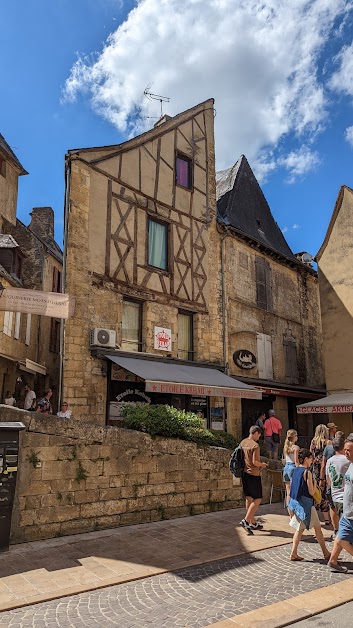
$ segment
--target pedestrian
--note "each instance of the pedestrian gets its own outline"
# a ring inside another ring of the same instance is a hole
[[[58,417],[65,418],[71,418],[72,412],[69,408],[67,402],[63,402],[61,405],[61,409],[57,414]]]
[[[266,416],[265,412],[261,412],[261,411],[257,413],[257,417],[255,423],[256,426],[260,427],[262,436],[264,428],[264,424],[266,417]]]
[[[48,414],[52,415],[53,411],[52,406],[50,400],[53,394],[51,389],[48,389],[45,393],[43,398],[38,402],[37,411],[42,413],[44,414]]]
[[[330,513],[333,511],[331,518],[334,530],[331,540],[335,539],[338,529],[339,519],[343,512],[344,477],[350,463],[344,453],[344,446],[345,440],[344,436],[338,436],[336,435],[333,440],[332,443],[335,453],[327,462],[325,472],[328,487],[330,488],[330,498],[331,496]]]
[[[305,559],[298,555],[298,548],[304,529],[314,529],[316,539],[320,546],[325,559],[330,559],[330,553],[326,546],[316,508],[314,506],[314,495],[317,487],[317,483],[310,470],[313,460],[313,455],[308,449],[299,449],[298,456],[299,466],[294,469],[292,475],[290,493],[290,498],[288,506],[293,515],[290,521],[290,525],[295,530],[293,538],[292,550],[290,556],[290,561],[301,561]]]
[[[340,552],[344,549],[353,557],[353,434],[349,434],[344,444],[344,453],[349,463],[349,466],[344,476],[343,499],[343,513],[340,518],[338,530],[328,564],[331,571],[342,573],[347,573],[348,569],[338,563],[338,559]]]
[[[35,407],[36,398],[36,394],[32,388],[31,385],[27,384],[25,386],[25,392],[24,409],[30,411],[28,410],[33,410]]]
[[[281,441],[282,425],[279,419],[276,418],[274,410],[269,410],[268,414],[268,418],[265,420],[264,427],[265,442],[268,450],[270,459],[278,460],[278,451],[279,445]]]
[[[293,471],[295,467],[299,466],[298,457],[299,447],[296,443],[298,439],[298,435],[296,430],[291,429],[287,431],[287,432],[283,450],[283,453],[285,461],[285,466],[283,470],[283,482],[285,483],[286,491],[286,503],[288,508],[289,497],[290,491],[290,484]],[[292,516],[293,512],[289,511],[289,515]]]
[[[331,442],[336,435],[337,431],[337,425],[333,422],[329,422],[328,424],[327,422],[327,427],[329,430],[329,439]]]
[[[10,391],[7,391],[4,400],[4,404],[6,405],[15,406],[16,402],[15,396],[10,394]]]
[[[321,474],[323,458],[323,453],[327,443],[329,434],[329,431],[326,425],[321,424],[316,427],[315,433],[310,446],[310,450],[313,455],[313,470],[312,468],[313,475],[322,493],[322,499],[321,504],[316,507],[323,513],[325,525],[330,525],[329,510],[329,504],[326,493],[326,480],[325,473]]]
[[[331,492],[331,486],[327,480],[327,474],[326,469],[328,460],[335,455],[335,451],[333,445],[333,441],[328,441],[324,449],[320,474],[320,479],[324,477],[326,478],[326,494],[329,505],[329,512],[332,526],[334,531],[331,537],[331,540],[334,540],[338,522],[336,511],[333,502]],[[343,445],[345,440],[343,431],[335,431],[335,438],[340,436],[343,437]],[[327,425],[336,425],[332,423]]]
[[[260,530],[264,527],[255,521],[255,514],[261,504],[262,498],[262,488],[260,470],[267,467],[268,464],[260,461],[260,450],[258,442],[261,434],[261,429],[257,426],[251,426],[249,433],[249,437],[242,440],[240,444],[244,454],[244,471],[242,475],[243,492],[246,500],[246,513],[244,519],[239,523],[243,528],[247,530],[248,534],[253,534],[253,530]]]

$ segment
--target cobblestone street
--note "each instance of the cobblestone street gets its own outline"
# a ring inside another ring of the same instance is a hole
[[[319,548],[310,538],[302,544],[301,552],[307,561],[300,563],[292,563],[288,560],[290,549],[289,545],[201,565],[132,582],[11,611],[0,614],[0,628],[20,628],[30,626],[37,628],[68,627],[77,628],[102,626],[118,626],[122,628],[143,628],[151,625],[169,628],[179,627],[200,628],[230,617],[341,581],[347,577],[331,573],[322,560]]]

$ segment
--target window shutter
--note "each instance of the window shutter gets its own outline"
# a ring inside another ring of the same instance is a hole
[[[11,336],[12,332],[13,312],[11,312],[5,311],[4,316],[4,322],[3,331],[6,335]]]
[[[273,371],[272,350],[272,340],[270,336],[264,334],[265,354],[266,375],[266,379],[273,380]]]
[[[16,339],[20,339],[21,321],[21,314],[20,312],[16,312],[15,320],[14,337]]]
[[[285,368],[285,375],[287,380],[291,383],[295,384],[299,383],[299,376],[297,356],[297,352],[296,343],[294,338],[284,338],[283,344],[284,346]]]
[[[272,380],[273,378],[272,346],[272,341],[270,336],[262,333],[257,333],[257,351],[258,371],[258,375],[260,379],[265,379]]]
[[[269,262],[264,258],[256,255],[255,262],[256,284],[256,292],[257,306],[263,309],[272,310],[272,285],[271,270]]]
[[[25,340],[25,344],[28,345],[30,344],[31,328],[31,313],[28,313],[27,316],[26,335]]]

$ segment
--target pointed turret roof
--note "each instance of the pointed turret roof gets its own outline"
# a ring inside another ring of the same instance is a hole
[[[217,192],[217,209],[218,219],[225,224],[230,226],[247,236],[277,252],[293,260],[294,256],[271,212],[270,208],[258,182],[245,156],[243,154],[238,161],[229,169],[221,171],[216,174]]]

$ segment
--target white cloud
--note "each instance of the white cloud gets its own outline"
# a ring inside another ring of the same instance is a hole
[[[296,223],[292,225],[292,229],[295,230],[300,229],[301,225],[300,225]]]
[[[349,46],[344,46],[335,59],[339,66],[338,70],[333,74],[329,82],[331,89],[339,93],[342,93],[353,97],[353,43]]]
[[[278,159],[277,164],[288,170],[289,174],[287,178],[287,183],[294,183],[297,179],[302,177],[307,174],[318,166],[321,161],[317,152],[313,151],[306,146],[302,146],[300,149],[291,151],[287,156]]]
[[[286,226],[282,228],[282,233],[284,234],[288,232],[288,227]]]
[[[320,130],[327,114],[326,94],[317,74],[319,58],[325,44],[333,38],[338,19],[344,20],[350,3],[345,0],[237,0],[139,0],[136,6],[116,31],[110,35],[102,52],[91,58],[78,58],[65,84],[64,93],[68,100],[74,100],[80,92],[90,99],[95,110],[128,136],[152,126],[146,116],[158,115],[158,103],[150,103],[142,98],[143,89],[153,81],[153,91],[171,97],[171,102],[164,110],[173,115],[211,97],[215,97],[217,165],[219,169],[231,165],[243,152],[251,162],[257,161],[258,171],[264,177],[279,164],[275,158],[266,154],[283,138],[293,134],[304,138]]]
[[[348,143],[353,147],[353,126],[349,126],[351,127],[347,127],[345,131],[345,138]]]

